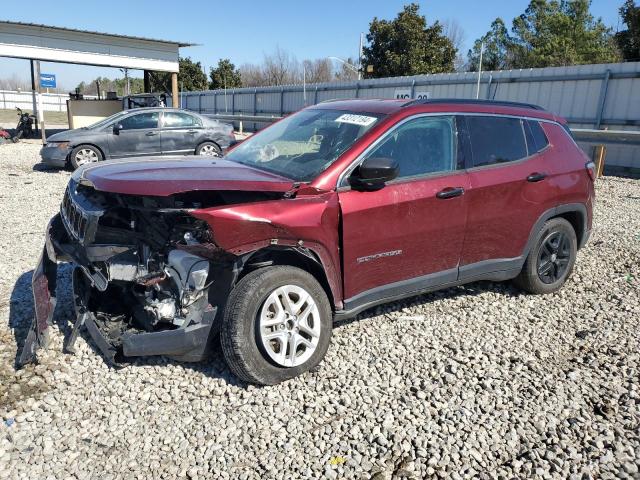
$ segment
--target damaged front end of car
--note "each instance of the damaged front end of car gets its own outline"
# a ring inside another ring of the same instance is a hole
[[[161,355],[184,361],[198,361],[206,357],[217,312],[221,310],[240,270],[242,259],[219,248],[214,244],[208,224],[189,213],[195,209],[250,200],[266,200],[282,195],[271,192],[187,192],[164,197],[110,193],[97,190],[90,184],[72,179],[67,187],[59,214],[52,218],[47,228],[45,247],[32,279],[35,308],[35,317],[18,361],[18,366],[34,361],[37,349],[46,345],[56,303],[57,263],[73,262],[72,280],[76,319],[64,346],[66,351],[72,352],[80,328],[84,326],[108,362],[118,364],[130,357]]]

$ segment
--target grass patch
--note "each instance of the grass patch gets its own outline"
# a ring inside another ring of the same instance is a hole
[[[7,129],[12,129],[16,127],[18,120],[17,110],[13,109],[0,109],[0,127]],[[44,114],[45,124],[66,125],[68,124],[67,116],[67,112],[45,111]],[[24,110],[30,113],[32,113],[31,110]]]

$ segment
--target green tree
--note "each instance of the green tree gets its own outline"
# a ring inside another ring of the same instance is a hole
[[[242,86],[242,81],[240,72],[229,59],[220,59],[216,68],[211,67],[209,75],[210,80],[209,84],[209,88],[213,90],[227,88],[237,88]]]
[[[626,0],[620,10],[620,16],[628,29],[621,31],[616,34],[616,38],[618,45],[625,60],[632,61],[640,60],[640,6],[635,6],[635,0]]]
[[[87,95],[96,95],[98,92],[98,83],[99,83],[101,95],[105,96],[106,92],[113,91],[117,93],[117,95],[122,96],[126,94],[126,79],[122,78],[110,79],[106,77],[98,77],[89,82],[80,82],[77,87],[82,94]],[[144,83],[142,78],[134,77],[129,77],[129,82],[131,94],[142,93],[144,90]]]
[[[182,91],[195,91],[207,89],[207,77],[203,70],[201,63],[192,61],[190,57],[182,58],[182,56],[179,60],[178,87]],[[151,88],[152,92],[171,92],[171,73],[152,72],[151,77]]]
[[[381,20],[376,17],[372,20],[367,38],[368,45],[363,49],[363,60],[365,78],[377,78],[384,77],[448,72],[453,71],[456,54],[456,50],[451,41],[444,35],[442,25],[437,21],[429,26],[424,16],[419,13],[419,6],[414,3],[405,6],[395,19],[390,21]]]
[[[513,20],[513,52],[514,68],[527,68],[613,62],[619,60],[619,54],[610,28],[606,27],[600,18],[594,19],[590,12],[591,0],[532,0],[525,12]]]
[[[496,18],[491,25],[491,29],[482,37],[476,40],[473,47],[468,53],[468,59],[467,70],[472,71],[477,71],[480,59],[480,52],[482,44],[484,43],[484,48],[482,58],[482,70],[501,70],[510,68],[513,62],[512,53],[512,40],[509,35],[508,30],[504,22],[501,18]]]

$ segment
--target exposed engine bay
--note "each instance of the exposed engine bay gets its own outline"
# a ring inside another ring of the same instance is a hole
[[[71,180],[64,197],[59,214],[50,223],[44,256],[44,271],[49,293],[55,302],[55,263],[72,261],[76,266],[72,277],[77,320],[65,346],[66,350],[73,351],[79,328],[85,326],[109,361],[115,364],[130,356],[164,354],[182,360],[196,361],[204,357],[210,333],[221,299],[227,295],[237,272],[238,258],[216,247],[207,224],[190,215],[188,211],[205,206],[227,205],[240,201],[281,198],[281,194],[268,192],[198,191],[164,197],[129,195],[103,192]],[[20,363],[26,363],[35,351],[35,347],[24,349]],[[43,322],[36,307],[37,322],[42,326]],[[34,274],[34,292],[38,291],[37,278]]]

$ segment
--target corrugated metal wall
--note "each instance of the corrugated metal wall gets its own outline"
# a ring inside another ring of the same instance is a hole
[[[567,118],[571,126],[577,128],[640,129],[640,62],[601,64],[536,69],[484,72],[481,77],[480,98],[535,103]],[[182,106],[200,113],[282,115],[325,100],[344,98],[395,98],[400,95],[415,98],[425,96],[429,98],[476,98],[477,73],[452,73],[343,82],[307,84],[304,93],[302,85],[235,89],[199,92],[183,92],[181,100]],[[640,149],[622,145],[609,145],[607,161],[612,166],[640,168]],[[586,144],[582,146],[588,151],[592,146]]]

